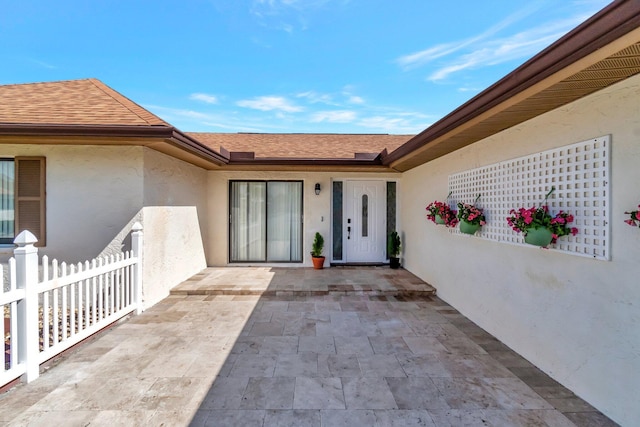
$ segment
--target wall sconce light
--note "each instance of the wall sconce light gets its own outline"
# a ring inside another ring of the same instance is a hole
[[[318,195],[320,194],[321,188],[320,183],[316,183],[315,186],[315,194]]]

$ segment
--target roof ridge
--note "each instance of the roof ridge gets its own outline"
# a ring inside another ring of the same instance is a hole
[[[159,125],[172,126],[158,116],[152,113],[130,99],[110,87],[98,79],[94,78],[86,79],[104,93],[113,99],[132,113],[150,125]]]

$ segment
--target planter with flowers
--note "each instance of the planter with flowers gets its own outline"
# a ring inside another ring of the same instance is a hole
[[[468,204],[458,203],[457,219],[459,220],[459,230],[463,233],[472,235],[476,233],[482,226],[486,224],[486,220],[482,210],[474,205],[476,203],[480,196],[479,194],[473,204]]]
[[[510,212],[511,216],[507,218],[507,222],[512,229],[517,232],[523,232],[525,242],[529,244],[544,247],[556,242],[558,238],[569,234],[576,235],[578,231],[576,227],[571,227],[567,224],[573,222],[574,218],[571,214],[561,211],[554,216],[550,215],[546,202],[549,196],[556,190],[554,186],[545,197],[543,205],[539,207],[523,208],[519,208],[516,212],[513,208]]]
[[[448,197],[447,195],[447,200],[444,202],[435,201],[431,203],[426,207],[427,213],[427,219],[428,219],[437,224],[441,224],[447,227],[455,227],[458,222],[456,215],[456,211],[451,209],[448,204],[448,199],[451,194],[450,192]]]
[[[632,226],[636,227],[640,227],[640,205],[638,205],[638,210],[630,211],[624,213],[630,216],[624,222]]]

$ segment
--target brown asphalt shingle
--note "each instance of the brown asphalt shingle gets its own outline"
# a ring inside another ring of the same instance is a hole
[[[82,125],[108,125],[151,126],[155,125],[170,126],[169,124],[107,86],[97,79],[85,79],[54,82],[10,85],[0,86],[0,123],[15,124]]]
[[[222,147],[230,152],[254,152],[256,158],[331,159],[353,159],[356,153],[380,153],[386,148],[389,153],[409,140],[414,135],[362,134],[271,134],[249,133],[186,133],[196,139],[213,150],[219,151]]]

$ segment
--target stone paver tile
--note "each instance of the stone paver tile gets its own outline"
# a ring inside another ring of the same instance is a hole
[[[264,337],[261,348],[259,352],[261,355],[264,354],[283,354],[298,353],[298,344],[299,340],[298,336],[282,336],[278,337],[272,336]]]
[[[321,427],[321,415],[320,410],[267,410],[264,421],[264,426],[275,427]]]
[[[397,359],[407,376],[412,377],[448,377],[452,375],[436,354],[418,355],[405,355],[401,354],[397,355]]]
[[[128,378],[110,378],[88,379],[82,382],[84,387],[89,387],[92,391],[82,393],[79,397],[79,408],[90,410],[131,410],[138,409],[139,400],[151,387],[157,378],[144,378],[130,377]],[[53,393],[37,403],[34,408],[45,403],[45,399],[52,397]],[[63,409],[56,402],[53,407],[57,409]]]
[[[563,415],[567,418],[577,426],[584,427],[617,427],[618,425],[609,419],[599,412],[576,412],[572,413],[566,413]]]
[[[400,336],[396,337],[370,336],[369,340],[373,349],[375,354],[410,354],[412,353],[410,349],[407,345],[405,341]]]
[[[486,422],[487,416],[484,409],[469,409],[465,410],[455,409],[432,409],[428,411],[436,426],[441,427],[462,427],[491,426],[493,425]],[[530,427],[528,426],[520,426],[523,427]]]
[[[369,340],[367,336],[361,337],[334,337],[334,340],[336,348],[336,352],[340,354],[371,355],[374,354],[373,349]]]
[[[258,354],[261,348],[264,341],[264,337],[248,336],[240,336],[233,343],[231,350],[231,353],[236,354]]]
[[[550,404],[556,409],[561,412],[595,412],[596,409],[583,400],[577,397],[568,397],[564,398],[547,398],[546,401]]]
[[[553,409],[552,405],[541,397],[521,380],[517,378],[483,378],[482,380],[491,395],[495,397],[502,409]],[[593,408],[589,406],[593,411]]]
[[[307,319],[298,319],[300,320],[285,322],[284,327],[283,335],[288,336],[316,336],[316,321]]]
[[[338,302],[324,301],[316,301],[315,304],[315,311],[318,312],[326,312],[341,311],[340,303]]]
[[[334,337],[330,336],[318,336],[320,337],[312,336],[309,337],[305,336],[301,336],[299,340],[298,352],[308,352],[319,353],[336,354],[336,347],[334,341]]]
[[[528,385],[531,387],[550,387],[559,386],[560,384],[536,367],[513,367],[508,369]]]
[[[279,322],[283,323],[300,321],[302,318],[302,312],[297,312],[286,311],[282,312],[273,312],[272,315],[271,322]]]
[[[248,384],[249,378],[231,377],[217,377],[206,394],[200,408],[205,410],[220,409],[239,409],[242,402],[242,398]]]
[[[565,427],[575,427],[570,421],[560,413],[556,411],[544,410],[502,410],[488,409],[483,411],[487,424],[494,426],[542,426]]]
[[[503,378],[514,378],[513,373],[501,365],[488,355],[468,355],[446,354],[440,354],[437,356],[446,372],[443,374],[435,374],[431,376],[460,377],[480,377]]]
[[[271,377],[273,376],[276,364],[276,355],[264,355],[243,354],[238,355],[229,373],[229,377]]]
[[[146,425],[151,426],[199,426],[205,425],[206,419],[208,416],[208,411],[195,411],[191,409],[184,409],[186,410],[170,411],[156,411]],[[135,424],[136,427],[140,425]]]
[[[456,354],[487,354],[487,352],[481,347],[470,339],[466,337],[454,336],[444,336],[442,335],[437,337],[437,340],[450,352]]]
[[[264,426],[265,410],[210,410],[204,422],[203,427],[236,427],[240,426],[245,427],[260,427]]]
[[[272,378],[250,378],[244,394],[242,398],[241,409],[292,409],[293,403],[295,384],[295,378],[291,377],[276,377]]]
[[[482,378],[433,378],[432,381],[443,396],[448,405],[452,408],[459,409],[485,409],[489,408],[498,409],[505,409],[501,406],[497,397],[492,394],[485,383]]]
[[[179,378],[168,378],[158,378],[155,382],[142,396],[136,406],[141,409],[167,411],[177,411],[189,408],[197,409],[203,398],[207,393],[210,386],[210,382],[201,378],[191,378],[187,377]]]
[[[321,412],[322,426],[341,427],[370,426],[375,426],[376,418],[375,414],[373,410],[326,410]]]
[[[345,404],[341,378],[325,378],[321,377],[315,378],[301,377],[297,377],[295,387],[294,403],[293,405],[294,409],[345,409]]]
[[[303,302],[291,301],[293,302],[289,302],[288,309],[289,312],[313,312],[316,310],[315,303],[313,302]]]
[[[380,320],[376,322],[377,325],[380,329],[382,335],[387,336],[399,337],[404,336],[411,336],[415,335],[414,331],[404,322],[400,319],[396,317],[394,319],[393,317],[387,320]]]
[[[424,410],[375,410],[376,420],[376,426],[393,427],[436,427],[428,411]]]
[[[535,386],[531,388],[542,397],[546,399],[555,399],[576,397],[574,393],[570,390],[560,385],[555,386]]]
[[[408,378],[386,378],[389,387],[399,409],[448,409],[449,406],[443,396],[430,378],[424,377],[410,377]]]
[[[16,426],[45,427],[69,425],[80,426],[90,425],[98,412],[87,410],[65,411],[54,410],[44,411],[33,411],[29,410],[20,414],[6,425],[12,427]]]
[[[299,353],[297,354],[281,354],[277,356],[277,362],[274,376],[291,377],[303,376],[312,377],[318,376],[318,353]]]
[[[90,426],[95,427],[132,426],[153,425],[149,423],[156,412],[155,410],[139,410],[129,411],[107,410],[105,411],[97,411],[95,418],[91,421]]]
[[[281,322],[255,322],[252,327],[248,334],[250,336],[282,336],[284,328],[284,324]]]
[[[364,377],[406,377],[406,375],[399,363],[397,359],[394,355],[358,355],[358,359],[363,378]]]
[[[440,324],[432,323],[428,321],[417,320],[413,321],[407,322],[408,325],[412,330],[416,336],[433,337],[443,336],[446,333]]]
[[[516,353],[512,351],[492,351],[488,353],[498,362],[504,366],[508,368],[517,367],[533,367],[533,365],[525,359]]]
[[[347,409],[397,409],[396,403],[387,383],[384,378],[378,377],[358,377],[354,378],[342,378],[344,396]]]
[[[332,377],[357,377],[362,375],[358,359],[356,355],[327,355],[326,361],[329,371]]]
[[[403,336],[403,339],[413,354],[428,354],[447,353],[449,350],[445,347],[442,344],[436,337],[424,336]]]

